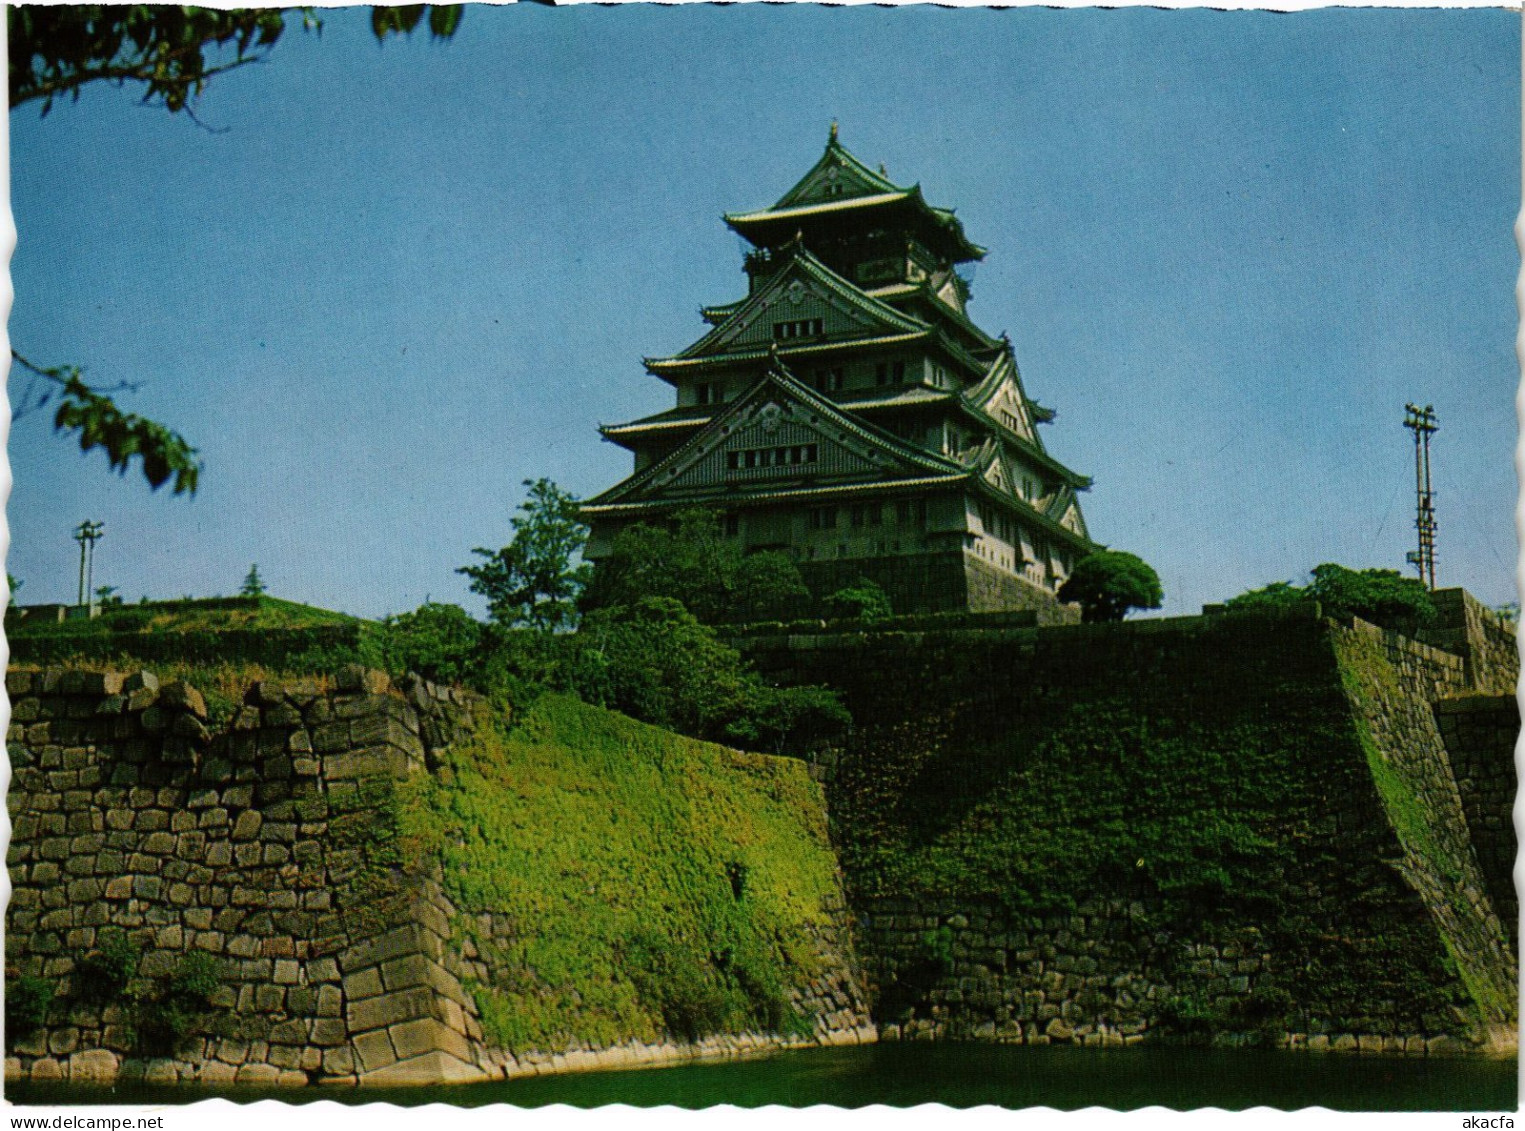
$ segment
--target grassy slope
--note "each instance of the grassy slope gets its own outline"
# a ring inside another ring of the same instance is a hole
[[[357,619],[341,613],[264,596],[253,599],[214,599],[157,602],[105,607],[98,617],[60,622],[22,622],[7,630],[17,637],[62,637],[91,636],[119,632],[179,633],[247,629],[259,630],[304,628],[327,625],[349,625],[357,623]]]
[[[673,735],[566,697],[546,695],[511,729],[491,719],[474,745],[455,750],[443,772],[412,784],[400,816],[404,842],[441,857],[447,890],[460,913],[458,927],[495,971],[488,984],[473,987],[490,1038],[511,1049],[557,1049],[579,1040],[601,1045],[623,1040],[749,1030],[807,1031],[788,1001],[790,989],[809,981],[817,965],[810,936],[837,884],[820,793],[800,762],[739,753]],[[495,913],[499,931],[483,930],[482,912]]]

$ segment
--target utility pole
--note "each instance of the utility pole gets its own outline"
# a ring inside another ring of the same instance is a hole
[[[1407,553],[1407,561],[1416,567],[1420,578],[1432,592],[1436,587],[1436,568],[1435,559],[1437,527],[1431,481],[1430,456],[1430,436],[1438,430],[1438,421],[1432,405],[1426,405],[1422,410],[1410,402],[1406,407],[1404,426],[1413,432],[1415,444],[1417,530],[1418,534],[1418,550]]]
[[[79,606],[86,606],[88,593],[93,595],[93,588],[87,588],[87,582],[93,585],[93,554],[95,543],[103,536],[104,524],[87,520],[76,529],[72,537],[80,544],[81,554],[79,580]]]

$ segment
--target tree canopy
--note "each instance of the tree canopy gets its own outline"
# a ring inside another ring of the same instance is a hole
[[[787,555],[771,550],[746,555],[734,539],[724,536],[719,513],[702,507],[679,512],[669,527],[639,523],[626,528],[614,538],[609,555],[601,562],[583,603],[589,609],[633,604],[646,597],[666,597],[680,601],[696,618],[707,624],[776,618],[788,613],[793,604],[809,595],[797,567]]]
[[[1157,573],[1136,555],[1127,552],[1106,550],[1094,552],[1077,562],[1070,576],[1060,588],[1058,595],[1062,602],[1077,602],[1081,605],[1083,620],[1087,622],[1121,621],[1131,609],[1158,609],[1163,601],[1163,591]]]
[[[485,560],[480,564],[463,566],[457,571],[471,578],[470,590],[488,599],[489,617],[496,623],[511,627],[529,627],[548,632],[564,630],[575,625],[578,599],[587,583],[590,567],[580,560],[589,530],[579,519],[579,500],[547,478],[523,481],[530,493],[510,522],[514,534],[510,543],[496,551],[478,547],[472,552]]]
[[[1386,628],[1414,628],[1430,622],[1437,612],[1426,586],[1417,579],[1403,577],[1397,570],[1374,568],[1356,570],[1334,563],[1324,563],[1310,571],[1311,583],[1303,587],[1287,582],[1275,582],[1261,588],[1245,592],[1227,601],[1224,607],[1238,611],[1285,608],[1301,602],[1318,601],[1326,615],[1339,618],[1356,617]]]

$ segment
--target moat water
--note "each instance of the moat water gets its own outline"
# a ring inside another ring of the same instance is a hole
[[[1349,1111],[1515,1111],[1518,1103],[1518,1071],[1515,1059],[1429,1059],[1171,1048],[1087,1049],[942,1043],[788,1051],[754,1059],[652,1069],[562,1075],[489,1084],[405,1089],[341,1089],[337,1088],[208,1090],[124,1085],[105,1090],[9,1083],[4,1092],[10,1102],[26,1105],[186,1103],[216,1095],[237,1101],[272,1099],[298,1103],[322,1099],[364,1103],[546,1106],[552,1104],[705,1107],[719,1104],[859,1107],[872,1104],[1029,1107],[1044,1106],[1068,1111],[1093,1106],[1125,1110],[1159,1105],[1180,1110],[1205,1107],[1239,1110],[1262,1106],[1288,1110],[1313,1106]]]

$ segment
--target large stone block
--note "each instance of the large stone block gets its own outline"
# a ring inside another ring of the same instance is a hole
[[[397,1023],[432,1016],[435,1006],[435,994],[427,989],[417,988],[382,995],[351,1003],[347,1010],[347,1020],[351,1031],[360,1032],[390,1026]]]
[[[362,1085],[379,1086],[425,1086],[435,1084],[470,1083],[486,1080],[488,1075],[474,1065],[442,1052],[430,1052],[406,1061],[400,1061],[374,1072],[363,1074],[360,1081]]]

